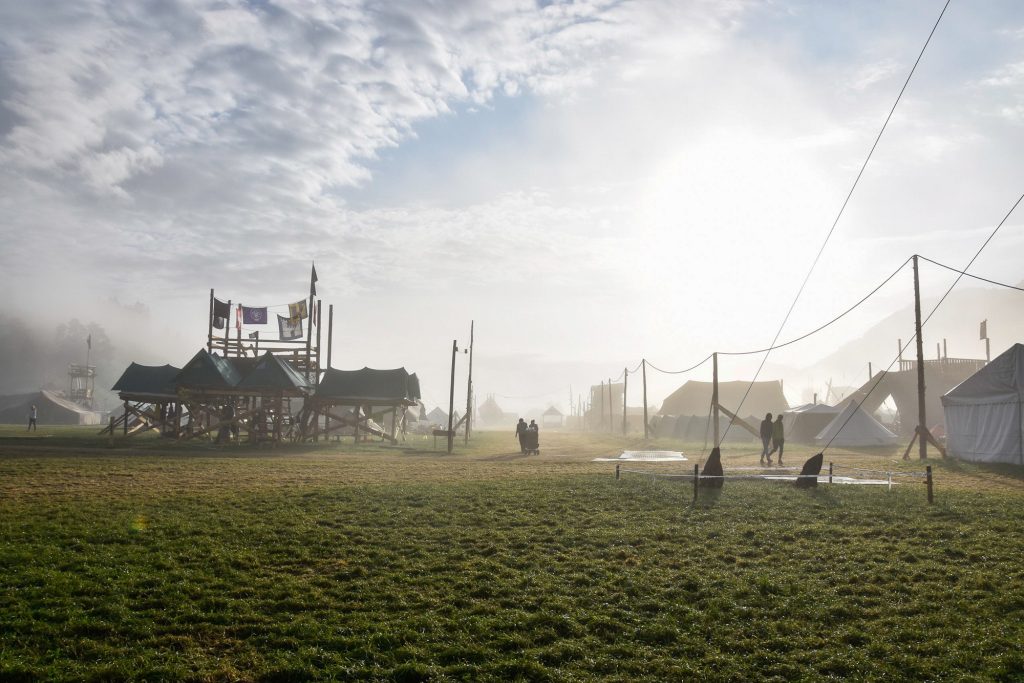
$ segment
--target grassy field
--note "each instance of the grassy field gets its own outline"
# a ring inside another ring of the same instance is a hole
[[[13,426],[0,429],[0,680],[583,680],[1024,679],[1024,525],[1024,472],[934,460],[937,504],[929,506],[920,483],[883,487],[833,486],[805,492],[777,482],[733,482],[694,505],[689,483],[629,475],[616,482],[613,465],[589,460],[642,445],[637,439],[544,433],[541,457],[521,457],[510,434],[482,434],[452,456],[432,449],[432,439],[416,439],[401,449],[335,443],[265,450],[168,443],[153,437],[109,447],[90,430],[48,428],[31,440]],[[921,470],[919,461],[902,462],[897,451],[834,451],[825,461],[898,470]],[[724,449],[726,469],[757,463],[753,446]],[[799,465],[813,450],[792,447],[786,464]],[[686,471],[683,465],[643,466],[643,470]],[[683,446],[696,461],[703,444]]]

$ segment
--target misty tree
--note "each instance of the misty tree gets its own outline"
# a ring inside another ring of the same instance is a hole
[[[21,319],[0,314],[0,392],[5,394],[24,393],[38,389],[46,351],[38,338]]]

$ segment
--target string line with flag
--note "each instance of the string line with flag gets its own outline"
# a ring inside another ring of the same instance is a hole
[[[295,317],[285,317],[277,314],[279,333],[280,340],[291,340],[303,337],[301,318]]]

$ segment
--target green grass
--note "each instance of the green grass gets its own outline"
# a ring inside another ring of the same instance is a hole
[[[118,445],[112,450],[83,433],[69,433],[55,446],[0,443],[0,680],[569,680],[675,680],[910,679],[1021,680],[1024,676],[1024,537],[1020,472],[935,461],[937,504],[928,507],[923,486],[821,488],[812,492],[767,482],[728,482],[724,490],[693,505],[688,483],[612,476],[613,466],[588,459],[637,442],[613,437],[544,434],[542,457],[521,458],[505,434],[484,434],[454,456],[429,452],[429,442],[400,450],[331,443],[272,452],[225,448]],[[828,455],[858,465],[921,469],[888,451]],[[757,461],[747,447],[726,449],[726,467]],[[812,449],[793,449],[792,464],[800,463]]]

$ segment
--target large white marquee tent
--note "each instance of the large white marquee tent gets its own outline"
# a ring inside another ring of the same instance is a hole
[[[942,397],[945,418],[948,453],[958,458],[973,461],[1024,464],[1024,420],[1022,416],[1022,399],[1024,395],[1024,344],[1017,343],[994,359],[983,368]]]

